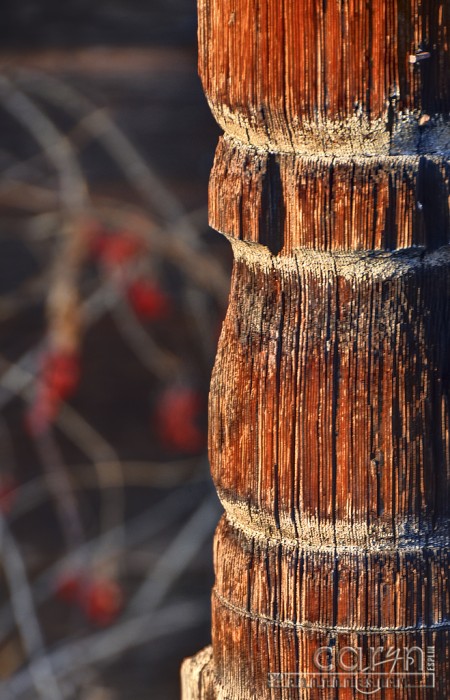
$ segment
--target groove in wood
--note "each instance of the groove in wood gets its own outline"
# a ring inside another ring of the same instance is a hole
[[[230,236],[265,245],[274,253],[290,254],[296,248],[309,247],[319,250],[392,250],[418,246],[434,249],[450,242],[450,159],[445,156],[394,156],[375,158],[306,157],[287,153],[271,153],[250,147],[226,137],[219,142],[210,182],[209,195],[210,226]]]

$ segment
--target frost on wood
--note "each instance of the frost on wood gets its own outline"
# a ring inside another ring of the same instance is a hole
[[[230,239],[235,255],[230,304],[221,335],[210,395],[210,457],[213,477],[225,510],[215,538],[215,584],[213,592],[212,649],[205,672],[218,700],[344,700],[357,697],[352,689],[269,688],[268,674],[317,673],[313,653],[319,648],[361,648],[363,667],[369,664],[370,647],[435,649],[436,687],[383,689],[383,700],[440,700],[450,696],[449,659],[449,557],[450,199],[450,0],[385,0],[298,0],[199,0],[200,73],[213,113],[226,132],[219,144],[210,183],[210,224]],[[184,700],[199,700],[204,696],[191,690]],[[202,663],[188,667],[201,679]]]

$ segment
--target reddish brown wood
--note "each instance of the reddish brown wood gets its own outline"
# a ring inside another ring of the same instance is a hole
[[[350,156],[359,153],[379,156],[387,152],[416,153],[421,127],[417,115],[446,116],[450,109],[449,53],[450,7],[446,0],[319,0],[199,0],[199,19],[200,72],[213,113],[227,134],[255,146],[270,145],[273,149],[313,154],[342,152]],[[422,47],[431,53],[431,59],[412,64],[410,60]]]
[[[210,219],[213,226],[230,238],[235,255],[230,304],[220,340],[210,397],[210,456],[213,477],[226,512],[216,533],[212,652],[185,665],[185,700],[215,697],[219,700],[343,700],[365,696],[348,688],[313,689],[268,687],[268,674],[317,672],[313,654],[322,646],[331,649],[332,657],[350,645],[361,650],[363,667],[370,665],[370,647],[435,649],[436,687],[388,688],[373,696],[385,700],[439,700],[450,697],[449,656],[449,489],[450,457],[449,414],[450,358],[450,83],[449,44],[450,0],[200,0],[200,70],[211,109],[226,132],[218,147],[210,185]]]
[[[418,246],[435,248],[445,244],[449,236],[448,196],[450,177],[449,157],[440,155],[365,157],[299,157],[292,153],[272,153],[246,146],[226,137],[219,142],[210,187],[210,224],[224,234],[247,241],[262,243],[274,252],[292,253],[296,248],[313,248],[317,250],[392,250]],[[268,205],[268,196],[275,205]]]

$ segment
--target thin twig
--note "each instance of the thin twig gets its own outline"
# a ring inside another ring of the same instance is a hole
[[[190,510],[198,501],[200,493],[211,486],[206,477],[203,482],[195,481],[176,490],[135,518],[125,523],[125,539],[122,543],[128,550],[149,540],[168,527],[178,518]],[[95,556],[97,560],[117,557],[121,555],[123,551],[118,545],[122,529],[118,526],[84,543],[74,551],[67,553],[39,575],[32,585],[34,599],[39,606],[53,595],[60,574],[71,568],[76,568],[83,565],[90,557]],[[0,611],[0,638],[4,638],[10,633],[14,626],[14,618],[10,608],[7,604]]]
[[[80,113],[86,114],[78,124],[95,136],[117,163],[130,183],[141,196],[146,204],[161,217],[162,221],[172,224],[178,223],[177,234],[189,241],[190,245],[196,247],[199,243],[198,231],[185,216],[186,212],[180,202],[165,185],[105,110],[97,108],[90,100],[70,86],[54,77],[21,69],[15,73],[15,82],[25,87],[26,90],[46,99],[78,118]]]
[[[26,86],[27,90],[46,99],[78,117],[80,112],[87,112],[87,117],[78,123],[85,126],[88,131],[95,134],[97,138],[122,169],[126,177],[152,211],[157,213],[167,225],[167,234],[174,236],[176,223],[176,236],[185,241],[193,249],[200,248],[202,244],[199,232],[192,224],[180,202],[165,186],[161,180],[141,156],[137,150],[105,111],[97,109],[88,99],[66,84],[52,77],[21,71],[16,76],[17,82]],[[209,365],[213,355],[213,347],[208,339],[210,334],[203,332],[205,324],[206,310],[205,300],[194,289],[191,294],[183,295],[184,302],[200,332],[197,337],[205,360]]]
[[[113,527],[117,527],[116,536],[118,540],[123,539],[124,495],[121,463],[112,446],[68,404],[62,404],[55,422],[77,446],[91,458],[97,474],[101,496],[101,529],[104,533]],[[59,479],[49,482],[49,487],[56,489],[56,503],[62,519],[62,524],[73,547],[80,544],[82,528],[75,500],[71,494],[72,487],[64,472],[62,461],[58,457],[57,446],[48,438],[43,436],[36,441],[49,476],[55,477],[55,467],[58,467]],[[31,386],[17,392],[28,401],[33,394]],[[22,369],[17,374],[25,374]],[[102,465],[108,464],[107,469]]]
[[[151,614],[140,614],[130,619],[126,619],[109,630],[90,635],[87,639],[67,642],[52,652],[49,657],[60,681],[69,678],[76,683],[75,674],[82,677],[84,670],[96,665],[112,662],[119,655],[135,647],[200,625],[210,618],[203,601],[192,601],[175,603]],[[32,686],[28,668],[17,674],[6,683],[0,686],[2,700],[19,700],[24,699]]]
[[[216,496],[209,495],[197,509],[170,544],[150,571],[127,608],[133,612],[137,613],[139,609],[145,609],[158,607],[170,588],[186,569],[195,556],[202,548],[205,542],[210,536],[218,520],[220,512]]]
[[[181,362],[177,357],[165,350],[162,350],[152,337],[138,321],[126,303],[123,300],[117,304],[113,310],[112,315],[118,331],[127,342],[133,352],[142,365],[158,378],[166,381],[171,379],[179,373]]]
[[[109,442],[69,404],[63,404],[56,419],[57,426],[63,430],[66,436],[91,459],[96,472],[99,487],[102,494],[102,506],[100,530],[104,532],[123,524],[124,510],[124,480],[121,462],[116,452]]]
[[[58,445],[55,440],[51,428],[41,434],[34,437],[34,442],[46,475],[46,482],[49,490],[53,497],[55,509],[58,513],[66,543],[67,548],[79,547],[84,538],[84,530],[77,502],[71,482]]]
[[[62,133],[58,131],[51,120],[24,94],[4,76],[0,76],[0,99],[5,109],[34,136],[35,140],[39,143],[56,169],[60,177],[62,202],[70,213],[77,215],[86,210],[86,194],[87,190],[83,176],[68,140]]]
[[[21,637],[22,643],[28,659],[28,668],[31,681],[38,695],[44,700],[61,700],[62,696],[50,659],[46,655],[45,644],[34,605],[33,598],[27,578],[25,565],[22,556],[13,536],[10,532],[2,515],[0,513],[0,547],[2,555],[2,565],[9,588],[11,605]]]

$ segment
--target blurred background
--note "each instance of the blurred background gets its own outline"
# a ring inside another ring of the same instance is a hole
[[[212,535],[221,511],[209,476],[206,446],[208,385],[228,292],[231,258],[227,243],[207,228],[207,183],[218,135],[197,78],[196,0],[3,0],[0,35],[0,700],[170,700],[179,698],[179,667],[183,658],[196,652],[210,640],[209,600],[212,581]]]

